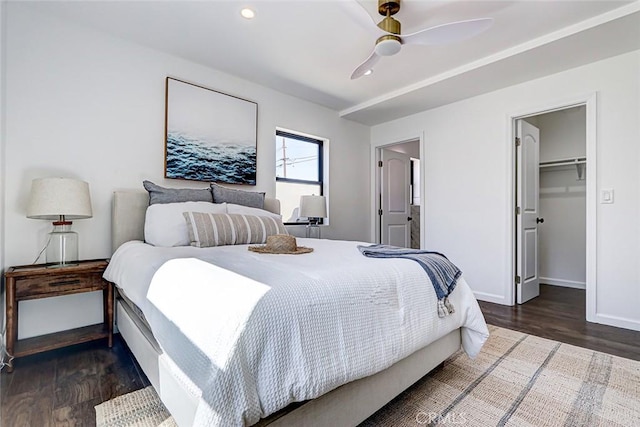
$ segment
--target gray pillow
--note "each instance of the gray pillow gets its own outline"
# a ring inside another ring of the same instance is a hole
[[[231,189],[212,183],[211,182],[211,188],[214,203],[231,203],[255,208],[264,209],[265,192],[255,192]]]
[[[213,202],[212,194],[210,189],[171,188],[165,188],[155,184],[147,180],[143,181],[144,188],[148,191],[149,195],[150,205],[156,204],[160,204],[196,201]]]

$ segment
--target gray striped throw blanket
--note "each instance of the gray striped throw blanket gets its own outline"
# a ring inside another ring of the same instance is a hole
[[[376,244],[368,246],[358,245],[358,248],[362,254],[368,257],[379,258],[404,258],[416,261],[424,270],[430,279],[436,293],[438,300],[438,317],[444,317],[454,312],[454,308],[448,299],[449,294],[454,290],[458,279],[462,273],[460,269],[452,263],[442,254],[437,252],[406,248],[402,248],[388,245]]]

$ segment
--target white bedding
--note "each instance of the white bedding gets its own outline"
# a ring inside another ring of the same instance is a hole
[[[356,246],[363,243],[298,238],[298,245],[313,247],[314,253],[299,255],[275,255],[250,252],[245,246],[157,248],[140,242],[127,242],[116,251],[105,273],[105,278],[117,284],[133,302],[141,308],[163,350],[202,392],[194,425],[250,425],[293,402],[315,398],[345,383],[380,371],[459,327],[465,352],[474,358],[489,334],[477,303],[463,277],[450,297],[457,312],[444,318],[437,317],[435,293],[427,275],[416,262],[404,259],[373,259],[362,256]]]

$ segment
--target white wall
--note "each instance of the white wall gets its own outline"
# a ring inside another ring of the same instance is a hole
[[[508,296],[513,285],[511,243],[512,239],[511,170],[512,166],[509,116],[520,111],[533,111],[555,102],[597,92],[597,188],[615,188],[615,204],[597,206],[597,268],[596,321],[640,330],[640,225],[640,170],[637,166],[640,160],[640,50],[615,57],[379,125],[372,128],[372,146],[402,140],[404,136],[424,133],[424,192],[426,199],[423,222],[426,248],[443,251],[459,266],[479,299],[509,304]]]
[[[410,157],[417,159],[420,159],[420,149],[419,140],[412,141],[403,143],[387,147],[388,150],[406,154]]]
[[[557,168],[540,168],[540,197],[539,202],[540,216],[546,221],[539,225],[539,249],[538,272],[541,283],[585,289],[586,277],[586,180],[577,180],[576,166]]]
[[[0,0],[0,262],[0,266],[4,266],[4,256],[5,250],[4,239],[1,238],[4,234],[4,227],[5,185],[6,178],[5,171],[5,135],[6,131],[5,112],[5,74],[6,63],[5,59],[6,25],[6,14],[5,10],[6,4],[5,0]],[[2,308],[0,311],[0,331],[4,331],[5,318],[4,307],[5,296],[4,291],[4,276],[0,281],[0,288],[2,288],[0,294],[0,305]],[[4,337],[0,334],[0,348],[4,349]],[[4,360],[0,354],[0,361]]]
[[[540,167],[540,216],[546,220],[539,227],[539,257],[538,268],[541,283],[585,289],[586,282],[586,180],[578,180],[577,170],[575,166]],[[540,135],[540,162],[582,157],[586,157],[586,106],[581,106],[536,116]]]
[[[586,156],[586,106],[580,106],[535,116],[536,122],[535,126],[539,128],[541,133],[540,148],[540,162],[552,161]]]
[[[323,237],[362,240],[368,239],[370,225],[367,214],[369,207],[369,128],[340,118],[336,112],[199,65],[194,63],[37,13],[37,3],[8,3],[6,127],[6,178],[5,233],[2,239],[7,250],[3,266],[31,263],[43,245],[51,223],[25,218],[25,210],[32,178],[56,175],[81,178],[90,184],[94,213],[93,219],[74,221],[74,228],[80,235],[80,257],[86,259],[110,256],[110,212],[111,195],[114,189],[141,188],[142,180],[149,179],[163,185],[205,187],[204,183],[163,180],[165,77],[171,76],[254,101],[258,103],[258,150],[257,183],[255,190],[275,195],[275,128],[281,127],[330,139],[329,184],[331,225],[323,230]],[[101,321],[100,294],[90,294],[20,303],[19,336],[25,337]]]

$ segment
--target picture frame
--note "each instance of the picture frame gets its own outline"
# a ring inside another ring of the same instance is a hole
[[[166,81],[165,114],[165,178],[180,179],[222,183],[256,185],[257,151],[257,103],[167,76]]]

